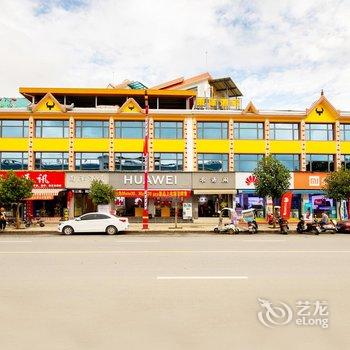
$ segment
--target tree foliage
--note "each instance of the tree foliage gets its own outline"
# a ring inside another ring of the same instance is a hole
[[[115,197],[113,187],[107,184],[105,184],[100,180],[93,180],[91,184],[89,196],[94,204],[96,205],[107,204],[111,203],[114,199]]]
[[[326,177],[323,189],[325,191],[327,198],[332,198],[339,201],[342,200],[346,200],[350,198],[350,171],[343,168],[339,170],[331,173]]]
[[[19,177],[13,172],[11,171],[4,176],[5,177],[0,178],[0,202],[5,205],[9,205],[16,204],[16,226],[18,229],[20,225],[19,220],[19,211],[20,205],[22,200],[29,198],[32,196],[33,181],[29,179],[23,177]]]
[[[270,155],[260,160],[257,167],[254,171],[254,175],[256,176],[257,180],[255,185],[257,193],[259,197],[271,197],[272,199],[279,198],[289,189],[290,181],[291,176],[289,170],[280,162],[273,156]]]

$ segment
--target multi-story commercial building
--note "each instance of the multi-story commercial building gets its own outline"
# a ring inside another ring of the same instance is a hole
[[[230,78],[214,79],[207,73],[190,79],[180,78],[149,89],[137,82],[124,82],[122,86],[114,86],[105,89],[55,88],[20,88],[20,93],[30,101],[27,107],[5,106],[0,109],[0,166],[2,171],[13,170],[33,179],[35,183],[33,197],[27,201],[27,212],[44,216],[61,216],[63,208],[68,207],[70,216],[76,216],[93,209],[88,193],[92,179],[98,179],[112,185],[116,191],[116,206],[124,215],[141,216],[143,189],[143,154],[145,91],[149,100],[149,164],[150,212],[153,217],[173,216],[175,200],[180,204],[180,209],[194,217],[214,215],[223,206],[231,206],[235,202],[242,207],[255,207],[260,216],[264,216],[266,201],[254,193],[254,177],[252,173],[260,158],[273,153],[293,173],[290,187],[293,192],[293,213],[295,217],[308,210],[317,214],[326,209],[332,216],[336,215],[335,201],[323,197],[322,182],[327,173],[343,166],[350,167],[350,112],[337,111],[322,93],[319,99],[304,110],[258,110],[252,102],[242,107],[240,91]]]

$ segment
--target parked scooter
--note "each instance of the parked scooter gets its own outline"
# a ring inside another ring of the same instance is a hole
[[[320,226],[321,232],[325,232],[330,231],[332,233],[338,232],[337,231],[336,222],[334,222],[331,218],[328,223],[321,223]]]
[[[298,221],[297,227],[296,229],[298,233],[313,232],[317,235],[321,232],[321,227],[319,223],[316,218],[311,222],[306,223],[304,219],[304,218],[301,217],[299,223]]]
[[[258,225],[256,221],[254,220],[252,221],[247,223],[248,225],[248,231],[251,233],[257,233],[258,231]]]
[[[289,228],[288,221],[285,219],[281,217],[278,219],[279,227],[280,225],[280,230],[281,234],[288,234],[289,230]]]
[[[35,226],[37,225],[41,227],[44,227],[45,225],[44,221],[39,217],[31,218],[33,217],[28,217],[24,222],[26,228],[30,227],[31,226]]]

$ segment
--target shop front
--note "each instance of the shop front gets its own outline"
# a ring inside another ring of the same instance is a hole
[[[20,177],[24,177],[33,180],[33,185],[32,196],[25,201],[22,213],[24,217],[40,217],[47,221],[58,221],[63,215],[63,211],[67,204],[67,195],[65,185],[65,176],[64,172],[42,171],[16,171],[15,174]],[[5,172],[0,172],[0,177],[7,173]]]
[[[326,197],[322,189],[324,185],[324,181],[328,174],[319,172],[301,172],[297,173],[294,173],[294,182],[293,197],[299,208],[299,214],[304,216],[307,219],[315,216],[319,218],[321,217],[323,212],[326,212],[330,218],[336,218],[337,214],[337,205],[335,200]]]
[[[96,206],[94,205],[89,197],[89,193],[92,181],[95,180],[99,180],[106,184],[109,184],[109,173],[102,173],[80,172],[66,172],[66,186],[68,193],[68,199],[67,197],[69,217],[71,218],[79,216],[88,212],[96,211]]]
[[[193,198],[194,218],[203,217],[210,217],[217,216],[220,210],[225,207],[232,207],[234,200],[234,196],[236,192],[235,187],[235,177],[234,173],[223,173],[202,172],[198,173],[193,173],[192,176]]]
[[[237,190],[236,201],[236,208],[244,210],[245,209],[255,209],[256,215],[259,218],[265,218],[268,212],[272,212],[272,202],[270,198],[263,198],[258,196],[255,189],[256,177],[253,173],[243,172],[237,172],[235,178]],[[298,216],[297,212],[298,210],[298,205],[293,196],[292,205],[292,216],[294,215]],[[294,189],[294,173],[291,173],[291,177],[289,189]],[[280,205],[280,199],[276,199],[275,205]]]
[[[183,217],[183,205],[191,202],[191,173],[150,173],[148,176],[149,214],[151,218],[169,218],[175,216],[175,211],[178,210],[178,217]],[[110,176],[110,183],[115,190],[116,198],[116,211],[121,215],[138,217],[142,218],[143,208],[144,186],[144,173],[112,173]]]

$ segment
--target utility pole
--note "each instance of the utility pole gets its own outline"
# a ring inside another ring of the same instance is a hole
[[[149,136],[149,118],[148,114],[149,110],[148,95],[147,90],[145,90],[145,96],[144,94],[145,102],[145,117],[144,140],[144,146],[143,150],[144,162],[144,203],[142,223],[142,229],[144,230],[148,230],[149,228],[148,201],[148,182],[149,160],[148,142]]]

